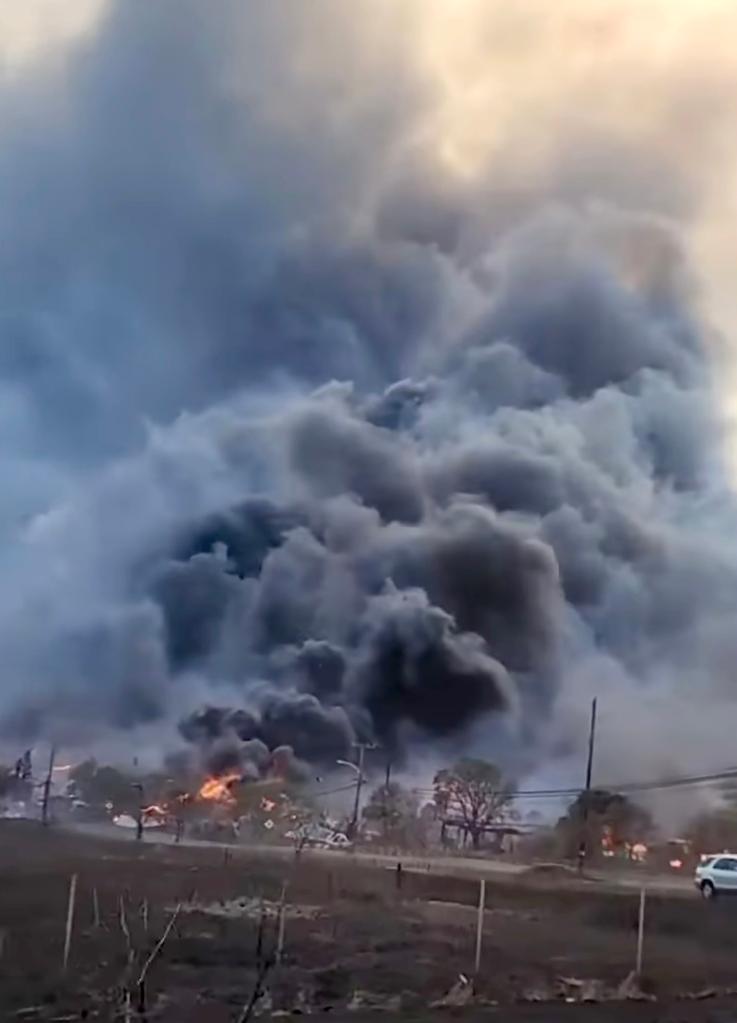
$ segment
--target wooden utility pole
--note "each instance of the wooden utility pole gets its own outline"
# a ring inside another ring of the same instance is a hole
[[[386,765],[386,771],[383,804],[384,834],[385,840],[389,831],[389,803],[390,795],[389,788],[391,776],[391,772],[392,764],[389,758]]]
[[[354,838],[358,827],[361,791],[363,783],[363,772],[365,752],[368,749],[372,750],[378,748],[375,744],[363,742],[354,743],[354,748],[358,750],[358,763],[354,763],[341,760],[336,762],[342,765],[353,769],[356,775],[356,781],[355,796],[353,812],[349,827],[349,837]]]
[[[582,813],[582,820],[581,835],[578,854],[578,868],[579,874],[583,872],[587,851],[587,831],[593,763],[597,708],[597,698],[592,699],[591,712],[587,764]]]
[[[134,783],[132,786],[139,794],[136,816],[136,840],[141,841],[143,837],[143,795],[144,795],[142,783]]]
[[[47,774],[43,785],[42,808],[42,822],[45,827],[49,822],[49,809],[50,795],[54,766],[56,752],[56,748],[52,745],[50,752]]]
[[[350,839],[354,838],[357,830],[360,805],[360,798],[363,779],[363,772],[365,752],[367,745],[364,743],[357,744],[358,754],[358,761],[357,765],[355,797],[353,813],[350,828]]]

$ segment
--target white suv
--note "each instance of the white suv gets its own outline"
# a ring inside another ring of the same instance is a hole
[[[709,857],[702,861],[696,868],[694,879],[694,883],[705,899],[712,899],[719,894],[737,894],[737,855],[725,853]]]

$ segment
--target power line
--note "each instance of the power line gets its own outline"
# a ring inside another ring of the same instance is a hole
[[[706,774],[689,776],[680,776],[652,781],[637,781],[618,784],[598,784],[592,788],[596,791],[607,791],[621,794],[679,788],[730,780],[737,781],[737,766]],[[521,789],[512,793],[514,798],[555,798],[563,796],[577,796],[582,792],[581,787],[569,787],[565,788],[531,789]],[[436,789],[429,787],[416,787],[414,791],[424,794],[432,794]],[[506,790],[497,790],[490,794],[497,795]]]
[[[351,783],[328,789],[320,790],[312,792],[308,792],[305,794],[311,797],[317,796],[328,795],[345,791],[354,790],[355,788],[355,783],[351,782]]]
[[[653,783],[632,783],[624,786],[620,786],[619,791],[628,791],[655,790],[710,783],[717,781],[737,780],[737,768],[732,768],[724,771],[705,775],[682,778],[676,778]]]
[[[655,782],[631,782],[619,785],[595,785],[594,790],[621,793],[667,789],[702,784],[731,779],[737,781],[737,767],[709,774],[671,778]],[[579,786],[567,788],[531,789],[518,790],[512,793],[513,798],[553,798],[578,796],[582,790]],[[342,785],[305,793],[311,797],[324,796],[355,790],[355,782],[350,782]],[[413,786],[410,791],[423,795],[433,795],[436,790],[432,787],[421,787]],[[501,795],[505,790],[496,790],[489,795]]]

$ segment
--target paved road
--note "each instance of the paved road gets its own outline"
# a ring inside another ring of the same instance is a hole
[[[400,854],[377,853],[358,850],[345,851],[311,848],[303,849],[302,856],[310,859],[345,860],[394,869],[400,859],[405,869],[422,870],[452,876],[490,876],[494,874],[515,875],[527,869],[525,865],[509,862],[459,858],[455,857],[423,857]],[[239,855],[266,855],[289,859],[294,856],[294,849],[290,846],[259,844],[249,845],[197,839],[188,836],[181,839],[180,845],[197,848],[207,848],[228,849]],[[135,840],[133,831],[108,824],[86,824],[67,825],[68,830],[99,837],[131,842]],[[167,832],[151,829],[144,832],[144,844],[169,846],[176,845],[174,836]]]
[[[509,861],[443,856],[429,857],[371,852],[358,850],[342,851],[311,848],[303,850],[302,856],[307,859],[331,861],[347,859],[367,866],[395,869],[397,862],[401,860],[404,869],[420,871],[447,876],[495,879],[504,878],[511,879],[528,871],[530,866]],[[694,890],[690,876],[657,875],[608,872],[591,876],[594,882],[609,887],[639,890],[644,885],[650,891],[656,891],[664,894],[691,895]],[[185,837],[180,844],[188,847],[226,849],[239,856],[265,855],[291,860],[294,854],[293,847],[278,845],[249,845],[218,842]],[[128,842],[134,841],[133,832],[109,824],[78,824],[70,827],[76,832]],[[170,846],[175,844],[174,836],[166,832],[147,829],[143,838],[146,845]]]

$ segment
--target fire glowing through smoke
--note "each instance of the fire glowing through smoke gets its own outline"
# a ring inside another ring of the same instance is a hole
[[[198,792],[198,798],[214,802],[231,803],[236,800],[231,790],[231,786],[240,779],[240,775],[236,772],[232,772],[218,777],[211,777],[205,780]]]

